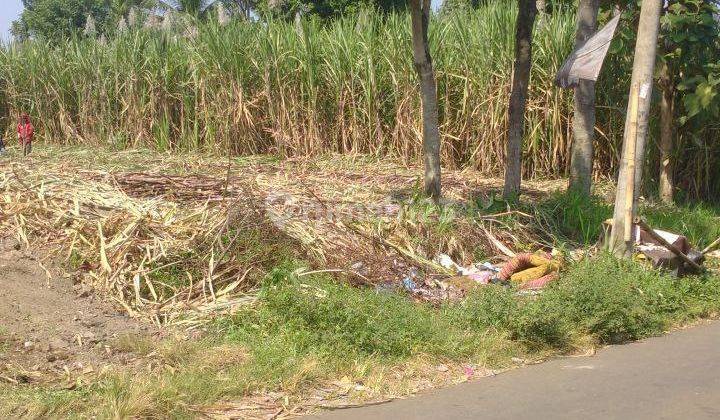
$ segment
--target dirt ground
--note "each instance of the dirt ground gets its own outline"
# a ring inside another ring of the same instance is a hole
[[[0,374],[3,380],[10,383],[32,382],[64,375],[69,379],[75,376],[99,371],[109,365],[124,365],[139,362],[132,354],[123,352],[121,342],[139,336],[150,336],[157,333],[150,325],[134,320],[119,312],[111,303],[102,301],[90,290],[56,273],[51,262],[43,262],[32,252],[22,250],[14,241],[0,238]]]

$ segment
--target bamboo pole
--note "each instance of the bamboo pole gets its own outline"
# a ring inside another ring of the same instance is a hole
[[[639,90],[637,84],[632,86],[629,101],[629,105],[630,123],[628,127],[627,139],[628,143],[627,148],[627,163],[628,173],[635,174],[635,169],[636,149],[637,143]],[[633,238],[632,238],[634,210],[634,198],[635,192],[634,177],[630,177],[626,186],[625,195],[625,206],[624,211],[625,215],[624,234],[624,240],[628,246],[632,246]]]
[[[632,253],[632,243],[627,240],[628,224],[628,213],[635,215],[636,201],[641,183],[642,167],[647,134],[656,55],[660,16],[663,0],[643,0],[642,2],[636,43],[628,111],[626,118],[624,142],[617,187],[613,221],[613,228],[607,245],[610,251],[621,257],[630,257]],[[630,105],[637,100],[637,107]],[[635,112],[630,108],[636,108]]]

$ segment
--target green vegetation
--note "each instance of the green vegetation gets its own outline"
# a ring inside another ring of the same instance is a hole
[[[257,0],[254,7],[261,16],[280,18],[292,18],[297,12],[318,16],[322,18],[336,18],[340,16],[356,14],[364,10],[372,8],[385,12],[403,10],[407,7],[407,0],[279,0]]]
[[[275,153],[280,156],[334,152],[398,156],[412,162],[421,150],[416,135],[419,124],[419,101],[410,47],[409,17],[402,13],[367,13],[325,20],[308,15],[299,25],[283,19],[254,22],[236,18],[225,27],[213,22],[180,21],[178,30],[134,29],[108,38],[107,43],[76,37],[59,46],[37,40],[0,49],[0,108],[5,108],[0,126],[11,127],[16,112],[29,111],[39,124],[38,134],[46,140],[63,144],[110,144],[122,149],[143,146],[165,150],[232,151],[239,154]],[[506,113],[513,56],[515,4],[493,1],[476,9],[436,15],[430,28],[430,43],[437,74],[444,165],[473,166],[487,175],[500,175],[506,132]],[[535,32],[523,167],[525,178],[564,177],[567,164],[572,120],[572,94],[554,87],[553,76],[572,47],[575,28],[574,11],[561,9],[549,14]],[[611,177],[617,170],[630,65],[626,45],[630,40],[620,36],[598,82],[596,174]],[[717,168],[716,120],[683,125],[675,150],[678,185],[690,197],[716,197],[719,184],[709,182]],[[688,100],[703,105],[714,95],[714,75],[708,79],[687,79]],[[656,175],[648,169],[649,181]],[[657,131],[657,119],[650,124]]]
[[[541,200],[538,205],[525,205],[521,207],[527,211],[534,212],[545,233],[552,235],[557,242],[568,242],[587,245],[597,242],[602,232],[602,222],[612,217],[613,211],[612,205],[596,196],[586,197],[570,192],[556,192],[546,199]],[[720,210],[716,207],[706,204],[692,204],[670,205],[653,202],[642,202],[639,213],[652,227],[686,235],[693,246],[700,249],[709,244],[720,236]]]
[[[562,242],[569,241],[585,244],[592,244],[598,240],[602,232],[602,223],[612,216],[612,206],[596,196],[587,197],[582,194],[572,191],[562,193],[557,192],[541,202],[537,209],[538,220],[543,225],[547,226],[547,230],[555,234],[557,239]]]
[[[134,374],[109,374],[94,383],[69,390],[51,390],[41,387],[4,388],[0,393],[0,400],[6,415],[14,407],[27,406],[28,412],[38,416],[97,415],[101,417],[173,415],[190,417],[193,411],[224,398],[239,398],[257,389],[280,390],[298,397],[318,384],[344,376],[369,385],[388,367],[399,366],[429,355],[435,363],[472,363],[496,368],[510,365],[513,356],[533,358],[555,353],[580,350],[592,344],[615,343],[659,334],[673,327],[720,311],[720,280],[716,277],[696,277],[679,280],[629,262],[606,255],[571,266],[559,281],[537,297],[516,296],[514,292],[494,285],[479,290],[463,302],[445,305],[438,310],[393,293],[354,288],[324,277],[294,277],[294,264],[283,265],[266,278],[259,305],[217,322],[204,340],[162,343],[155,350],[165,367],[162,375]],[[151,342],[134,338],[116,342],[117,349],[149,354]]]
[[[154,341],[141,337],[120,337],[112,343],[113,350],[147,358],[150,367],[110,371],[62,388],[38,384],[0,387],[0,412],[7,417],[193,417],[221,401],[241,399],[257,392],[278,391],[298,400],[340,377],[364,385],[376,395],[404,392],[405,376],[388,381],[386,372],[416,366],[438,375],[437,364],[507,368],[515,357],[535,359],[658,334],[720,311],[720,278],[711,274],[681,279],[603,254],[570,264],[553,283],[536,296],[493,285],[478,289],[459,302],[417,303],[396,292],[355,287],[330,277],[298,273],[301,246],[271,225],[255,202],[234,212],[254,216],[239,224],[231,210],[217,235],[179,250],[172,262],[154,264],[136,295],[164,302],[203,276],[198,267],[208,267],[212,282],[214,269],[259,289],[257,301],[206,324],[201,339]],[[68,27],[54,26],[48,16],[38,15],[39,22],[56,37],[75,35],[64,44],[33,39],[0,48],[0,123],[11,133],[15,114],[28,110],[34,117],[41,140],[69,145],[205,152],[210,156],[271,154],[270,159],[302,154],[363,153],[372,160],[389,156],[411,162],[418,158],[419,105],[411,52],[408,15],[400,13],[355,13],[356,2],[292,0],[259,22],[238,19],[226,25],[200,19],[210,2],[178,1],[175,8],[188,14],[172,29],[130,28],[102,41],[76,33],[88,2],[68,3]],[[455,10],[434,17],[429,38],[437,71],[444,165],[478,168],[483,175],[498,175],[503,165],[516,7],[500,1],[457,2]],[[357,222],[355,234],[368,227],[380,238],[397,239],[396,252],[424,260],[441,252],[477,261],[500,240],[519,250],[536,250],[539,242],[558,246],[595,243],[613,209],[603,199],[572,193],[555,193],[533,203],[479,198],[471,204],[434,205],[415,194],[396,218]],[[553,87],[554,73],[573,44],[575,13],[558,8],[536,30],[523,166],[526,178],[562,177],[567,166],[572,118],[571,94]],[[689,119],[717,113],[715,66],[702,62],[709,74],[682,82],[688,123],[675,146],[680,187],[689,198],[707,197],[720,191],[710,179],[718,170],[717,120]],[[617,168],[629,74],[627,55],[611,56],[598,86],[597,175],[612,176]],[[709,205],[666,206],[644,201],[639,212],[654,227],[684,234],[698,248],[720,237],[717,209]],[[68,262],[77,269],[87,262],[73,249]],[[295,22],[290,17],[310,4],[309,16]],[[396,2],[368,2],[389,9],[395,8]],[[88,156],[89,163],[115,157]],[[232,175],[228,163],[225,195]],[[695,22],[674,22],[684,28]]]
[[[720,237],[720,211],[717,207],[706,204],[692,204],[675,206],[654,204],[646,204],[641,209],[641,215],[645,217],[651,226],[687,236],[692,245],[701,249]]]
[[[13,45],[0,50],[0,102],[8,106],[1,125],[10,127],[16,111],[26,110],[37,120],[39,137],[62,144],[111,144],[121,148],[144,146],[160,149],[221,151],[229,147],[236,153],[272,152],[282,155],[358,152],[415,159],[420,147],[416,139],[419,114],[416,80],[412,64],[408,15],[400,14],[381,15],[370,13],[363,20],[350,16],[327,22],[310,18],[303,21],[301,32],[294,23],[278,20],[261,23],[236,21],[222,28],[211,22],[197,25],[197,36],[188,37],[160,30],[133,30],[108,40],[106,45],[90,39],[73,39],[59,47],[37,41]],[[513,54],[515,8],[495,2],[477,11],[443,17],[430,26],[431,47],[438,74],[445,163],[479,168],[486,174],[497,174],[502,165],[506,107]],[[561,162],[566,161],[571,95],[552,87],[553,73],[571,47],[575,24],[573,13],[557,13],[537,33],[529,118],[531,122],[526,163],[527,173],[534,177],[561,175]],[[621,131],[616,123],[607,124],[601,115],[603,142],[615,142]],[[615,88],[616,98],[603,101],[616,104],[624,94]]]
[[[20,20],[13,22],[12,31],[14,36],[24,39],[33,36],[45,37],[50,39],[67,37],[80,32],[84,28],[87,16],[92,15],[96,19],[105,20],[108,14],[104,7],[106,1],[100,0],[26,0],[22,2],[24,7]]]

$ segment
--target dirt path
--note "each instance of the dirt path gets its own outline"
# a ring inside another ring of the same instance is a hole
[[[6,382],[24,382],[44,379],[62,374],[72,377],[76,373],[94,372],[109,364],[126,364],[135,362],[134,355],[122,352],[122,340],[140,336],[150,336],[153,332],[151,328],[120,313],[111,304],[101,301],[89,290],[45,269],[45,265],[52,267],[49,263],[43,264],[30,252],[20,250],[9,240],[0,240],[0,363],[0,373]]]
[[[610,347],[599,352],[595,357],[563,358],[469,383],[382,405],[327,413],[317,418],[323,419],[439,419],[443,418],[464,419],[604,419],[720,419],[720,363],[716,352],[720,344],[720,321],[714,322],[635,343]]]

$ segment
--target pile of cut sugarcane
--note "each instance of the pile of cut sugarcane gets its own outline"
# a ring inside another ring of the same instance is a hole
[[[119,177],[98,170],[88,171],[79,170],[70,163],[44,161],[42,165],[29,161],[0,161],[0,236],[14,236],[23,247],[45,250],[62,263],[72,268],[79,281],[105,291],[131,315],[149,317],[159,324],[176,323],[195,325],[218,311],[229,311],[254,299],[252,292],[262,268],[245,260],[239,261],[231,250],[233,237],[230,233],[252,228],[271,226],[249,194],[229,193],[225,187],[220,195],[211,177],[184,177],[180,180],[154,175],[132,173],[119,182],[106,182]],[[176,196],[194,199],[185,201],[166,200],[158,191],[159,179],[167,180]],[[169,272],[186,278],[175,279],[157,274]],[[173,270],[173,266],[182,266],[182,270]],[[205,197],[203,191],[214,190]]]
[[[446,171],[444,193],[459,203],[444,210],[410,200],[417,181],[416,170],[399,167],[396,163],[370,163],[339,158],[325,160],[289,159],[279,162],[265,162],[261,156],[226,159],[211,155],[161,154],[138,150],[113,151],[100,149],[65,148],[42,145],[27,160],[11,156],[0,159],[0,237],[14,237],[21,246],[54,258],[68,274],[117,301],[130,315],[148,318],[159,324],[178,324],[193,328],[218,313],[228,313],[254,301],[260,280],[279,263],[277,250],[290,248],[306,257],[316,270],[342,276],[354,283],[369,285],[401,281],[415,266],[432,273],[438,269],[431,259],[439,253],[450,253],[460,262],[469,262],[477,249],[508,254],[505,244],[536,244],[537,236],[529,226],[520,222],[532,217],[515,211],[471,218],[454,216],[479,186],[489,190],[496,182],[458,171]],[[502,215],[519,213],[511,227],[503,221]],[[452,227],[451,231],[436,228],[441,224]]]

